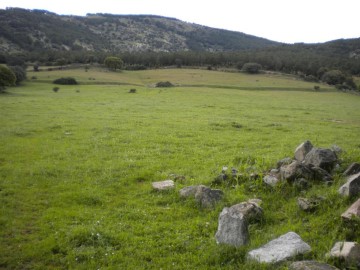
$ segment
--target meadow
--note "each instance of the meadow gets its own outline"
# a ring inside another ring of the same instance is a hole
[[[314,92],[314,84],[298,80],[294,77],[277,74],[249,75],[238,73],[192,69],[169,69],[111,72],[91,67],[87,72],[83,69],[54,71],[28,72],[28,81],[21,86],[12,88],[0,96],[0,269],[287,269],[287,263],[280,265],[262,265],[246,260],[246,253],[289,231],[297,232],[313,249],[303,258],[330,262],[325,255],[337,241],[346,240],[360,241],[359,231],[347,229],[339,217],[354,200],[340,197],[336,190],[346,181],[340,174],[352,162],[360,162],[360,96],[337,91],[333,88],[319,84],[320,90]],[[292,157],[296,146],[308,139],[316,146],[327,148],[335,144],[342,148],[341,164],[332,187],[317,182],[308,191],[299,191],[287,183],[271,189],[262,182],[262,175],[284,157]],[[258,197],[263,200],[264,217],[261,222],[250,226],[251,243],[241,248],[217,245],[214,238],[221,208]],[[261,176],[257,181],[249,177],[233,186],[219,186],[225,193],[225,198],[213,209],[202,209],[192,200],[182,200],[177,193],[183,187],[196,184],[210,185],[224,166],[234,167],[247,176],[255,172]],[[295,201],[298,196],[310,197],[317,195],[326,198],[314,214],[302,212]],[[184,175],[186,180],[178,182],[174,191],[154,192],[150,182],[170,179],[174,175]],[[68,76],[75,77],[80,84],[72,86],[59,86],[59,92],[53,92],[52,80]],[[169,81],[177,86],[169,88],[153,88],[158,81]],[[128,93],[131,88],[136,88],[136,93]]]

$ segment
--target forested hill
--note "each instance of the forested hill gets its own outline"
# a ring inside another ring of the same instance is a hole
[[[235,51],[263,48],[280,44],[276,42],[238,32],[216,29],[191,23],[184,22],[177,19],[148,15],[126,15],[92,14],[85,16],[63,16],[43,10],[28,10],[17,8],[9,8],[0,12],[0,53],[30,52],[44,50],[55,50],[72,51],[76,50],[112,52],[120,53],[125,52],[149,52],[202,51],[214,52]]]

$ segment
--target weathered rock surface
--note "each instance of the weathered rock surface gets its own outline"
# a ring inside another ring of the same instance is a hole
[[[344,172],[343,174],[346,176],[350,176],[355,174],[360,173],[360,163],[352,163]]]
[[[328,264],[318,262],[314,261],[296,261],[298,262],[294,262],[289,266],[289,270],[337,270],[339,269],[335,267]]]
[[[313,146],[310,141],[305,141],[296,148],[294,156],[297,161],[302,162],[305,158],[306,155],[312,150]]]
[[[356,217],[360,218],[360,198],[350,206],[341,216],[342,218],[346,220],[350,220],[354,218],[352,217]]]
[[[352,197],[353,196],[358,196],[356,195],[360,194],[360,173],[350,176],[345,184],[339,188],[339,193],[344,196],[348,196]]]
[[[218,229],[215,236],[217,244],[221,244],[219,243],[231,245],[237,247],[245,245],[249,242],[248,221],[244,217],[242,213],[238,213],[230,208],[224,208],[219,216],[219,220]]]
[[[179,189],[179,193],[180,197],[186,198],[190,197],[194,197],[198,187],[198,185],[194,185],[196,186],[191,186],[185,187],[180,190]]]
[[[333,257],[341,259],[345,261],[347,265],[352,265],[357,266],[360,262],[360,246],[358,243],[354,242],[337,242],[331,250],[329,254],[327,254],[331,257]]]
[[[312,148],[310,152],[306,155],[304,160],[304,164],[308,165],[312,165],[316,167],[319,167],[327,171],[327,172],[331,172],[337,163],[338,160],[336,155],[335,152],[329,149],[316,148]]]
[[[201,207],[205,208],[209,208],[214,207],[216,203],[222,199],[224,194],[222,190],[216,189],[212,189],[203,185],[199,185],[197,188],[194,196],[196,201],[200,204]]]
[[[160,191],[165,190],[174,189],[175,187],[174,181],[172,180],[164,180],[166,181],[153,182],[152,185],[153,189]]]
[[[278,238],[273,240],[261,247],[257,249],[253,250],[248,253],[248,258],[255,260],[262,263],[275,263],[283,261],[293,257],[299,254],[303,254],[310,251],[311,247],[306,243],[302,240],[300,236],[293,232],[289,232],[283,235]]]
[[[291,164],[283,166],[280,169],[281,179],[289,181],[293,181],[298,178],[313,179],[314,175],[313,171],[309,168],[311,167],[306,166],[298,161],[293,161]]]
[[[282,166],[291,164],[293,161],[293,159],[289,157],[287,157],[277,162],[277,167],[279,170],[281,166],[282,168]]]
[[[271,186],[276,186],[279,181],[280,183],[280,179],[277,176],[269,174],[269,175],[264,176],[263,181],[265,183]]]

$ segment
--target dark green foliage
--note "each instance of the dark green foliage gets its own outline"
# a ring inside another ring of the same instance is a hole
[[[164,87],[172,87],[174,86],[171,82],[167,81],[163,81],[165,82],[160,82],[156,83],[156,87],[161,87],[159,88]]]
[[[53,87],[53,90],[55,93],[59,91],[60,88],[58,87]]]
[[[259,73],[262,67],[260,64],[256,63],[247,63],[243,65],[242,70],[243,71],[250,74],[255,74]]]
[[[78,84],[76,80],[77,79],[75,79],[71,77],[66,77],[64,78],[60,78],[53,81],[54,84],[67,85],[74,85]]]
[[[123,65],[123,61],[120,58],[111,56],[109,57],[107,57],[104,61],[105,66],[112,70],[116,71],[116,69],[121,69]]]
[[[16,77],[16,84],[18,85],[23,81],[26,79],[26,71],[23,67],[19,66],[10,66],[12,67],[8,67],[12,70]]]
[[[344,83],[346,78],[345,75],[339,70],[333,70],[326,72],[322,77],[322,81],[328,84],[333,85],[338,85]]]
[[[7,67],[0,65],[0,92],[2,92],[5,88],[7,86],[11,86],[15,85],[16,81],[16,77],[12,70]]]

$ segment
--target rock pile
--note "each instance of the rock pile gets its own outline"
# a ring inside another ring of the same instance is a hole
[[[224,194],[222,190],[216,189],[212,189],[203,185],[199,185],[195,186],[189,186],[184,188],[179,191],[180,196],[184,198],[194,197],[197,202],[199,203],[200,207],[205,208],[210,208],[214,207],[216,203],[222,199]]]

